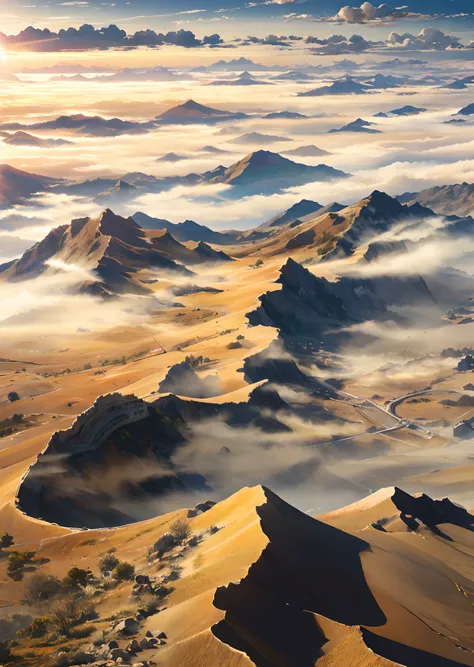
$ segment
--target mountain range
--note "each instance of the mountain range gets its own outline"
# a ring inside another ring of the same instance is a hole
[[[6,165],[0,166],[0,181],[3,185],[4,199],[0,201],[0,205],[15,204],[36,193],[45,191],[90,197],[100,205],[109,207],[116,203],[131,201],[142,194],[161,192],[178,185],[191,185],[223,183],[232,186],[232,190],[227,191],[223,196],[232,197],[255,193],[274,193],[292,186],[314,182],[329,181],[347,177],[346,173],[323,164],[312,166],[296,162],[269,151],[260,150],[249,154],[229,167],[221,166],[201,174],[193,173],[183,176],[157,177],[139,172],[129,172],[118,178],[98,178],[74,182],[29,174]]]
[[[104,297],[124,293],[146,294],[150,291],[145,282],[141,280],[140,272],[159,271],[174,272],[181,275],[192,275],[184,265],[231,261],[230,257],[221,251],[216,251],[201,240],[193,247],[186,247],[172,237],[166,228],[148,234],[131,218],[124,218],[107,209],[99,217],[75,219],[68,225],[63,225],[50,231],[44,239],[27,250],[21,258],[0,266],[0,281],[18,282],[56,273],[65,265],[73,265],[90,274],[89,278],[85,277],[78,287],[80,291]]]

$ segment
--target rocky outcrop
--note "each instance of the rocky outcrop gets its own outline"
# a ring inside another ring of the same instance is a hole
[[[219,382],[216,376],[201,379],[188,363],[182,362],[171,367],[166,376],[159,386],[159,393],[170,393],[193,398],[208,398],[219,394]]]
[[[290,258],[282,268],[278,281],[282,286],[281,291],[270,291],[260,297],[261,306],[247,315],[252,326],[260,324],[279,328],[283,337],[319,338],[329,330],[334,331],[362,321],[388,318],[390,306],[411,305],[418,303],[434,303],[434,298],[422,277],[399,278],[390,276],[367,279],[343,277],[334,282],[318,277]],[[396,319],[394,313],[390,313],[391,318]]]

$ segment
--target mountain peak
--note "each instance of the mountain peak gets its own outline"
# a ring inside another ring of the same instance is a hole
[[[191,99],[181,105],[182,108],[190,110],[203,110],[208,108],[198,103]]]

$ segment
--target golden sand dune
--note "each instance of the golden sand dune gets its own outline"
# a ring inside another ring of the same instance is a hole
[[[366,524],[382,520],[388,513],[400,515],[393,490],[384,490],[365,500],[317,519],[300,512],[264,487],[245,488],[189,521],[193,534],[202,536],[197,546],[171,553],[162,561],[148,561],[147,551],[175,519],[187,516],[183,511],[115,529],[71,532],[36,523],[35,536],[38,557],[49,559],[43,571],[63,576],[72,565],[87,566],[97,573],[98,558],[113,547],[119,557],[135,564],[137,572],[154,577],[172,567],[181,570],[161,612],[142,621],[140,632],[159,630],[167,633],[167,645],[147,652],[143,656],[169,667],[247,666],[284,667],[319,665],[326,667],[381,667],[400,664],[408,667],[474,665],[474,605],[473,567],[474,533],[471,529],[447,523],[431,529],[419,521],[417,530],[397,532],[378,530]],[[101,620],[120,609],[129,606],[130,583],[101,594],[97,603]],[[8,583],[2,570],[3,599],[14,605],[22,602],[24,582]],[[109,626],[99,620],[100,627],[106,631]],[[337,527],[344,520],[344,530]]]

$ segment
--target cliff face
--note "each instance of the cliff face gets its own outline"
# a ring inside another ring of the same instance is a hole
[[[278,327],[283,335],[309,337],[321,336],[326,332],[372,319],[380,319],[386,317],[391,305],[411,305],[421,302],[433,303],[434,298],[424,280],[420,277],[401,278],[388,276],[379,278],[363,279],[343,277],[334,282],[316,276],[290,258],[282,268],[278,282],[282,285],[282,290],[268,292],[260,297],[261,306],[247,315],[252,325],[262,324]]]
[[[247,402],[217,404],[182,399],[172,394],[163,397],[152,403],[146,403],[132,395],[113,394],[100,397],[91,408],[82,414],[68,430],[54,433],[44,453],[40,454],[20,485],[17,494],[17,506],[28,515],[66,526],[94,528],[119,525],[157,515],[160,501],[170,494],[189,494],[207,493],[212,490],[204,476],[199,473],[200,453],[197,449],[195,464],[182,462],[177,457],[179,450],[193,443],[193,426],[202,422],[209,423],[209,433],[212,438],[213,423],[223,424],[232,429],[250,427],[263,434],[290,432],[290,428],[277,419],[278,411],[291,409],[274,390],[259,386]]]

